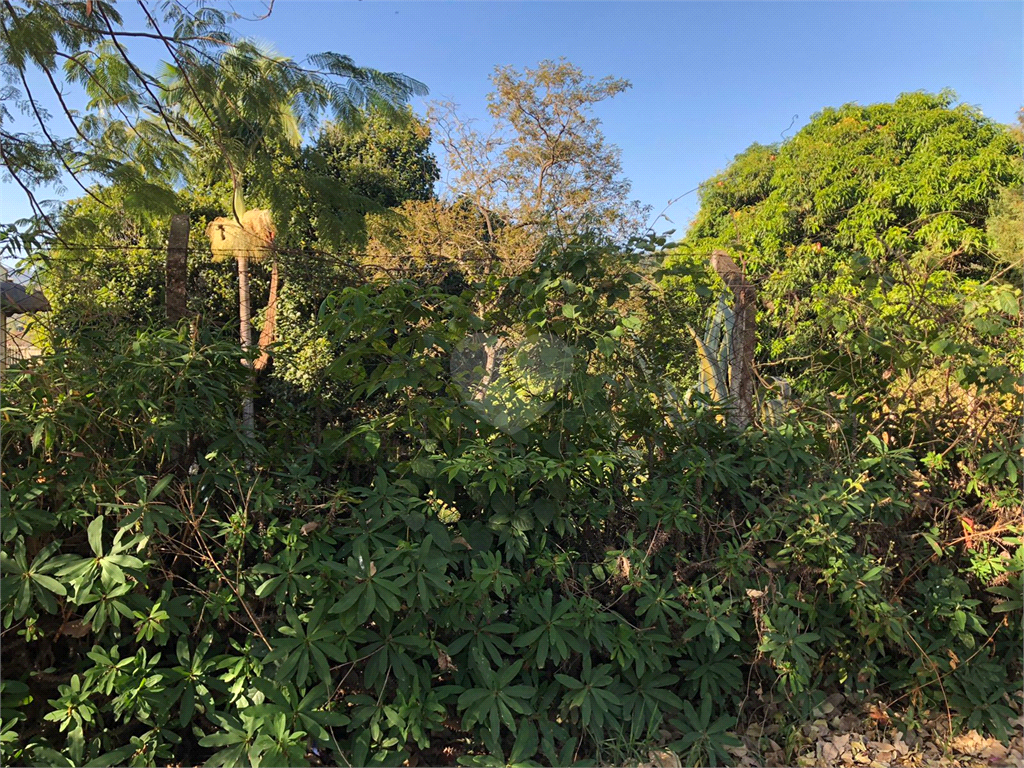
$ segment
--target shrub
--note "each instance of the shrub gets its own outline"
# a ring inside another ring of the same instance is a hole
[[[10,376],[3,382],[3,758],[7,763],[133,765],[181,762],[212,765],[399,764],[415,755],[423,764],[585,764],[666,741],[690,763],[723,763],[748,685],[813,700],[836,688],[855,695],[878,691],[925,708],[947,700],[965,722],[1006,738],[1007,699],[1020,672],[1021,608],[1006,589],[1019,586],[1024,556],[1016,523],[991,533],[971,532],[952,502],[928,507],[919,494],[920,464],[909,451],[874,437],[848,452],[832,427],[792,412],[775,427],[738,433],[723,427],[712,408],[674,404],[659,387],[634,374],[630,318],[614,302],[629,295],[629,279],[608,283],[605,264],[620,254],[595,241],[551,250],[528,275],[493,283],[493,315],[476,317],[468,299],[400,282],[349,289],[328,299],[321,311],[322,331],[343,352],[328,369],[343,405],[318,418],[283,401],[265,402],[255,441],[246,437],[237,414],[249,380],[233,342],[150,329],[80,344]],[[462,398],[446,367],[446,353],[468,333],[482,327],[549,331],[577,351],[568,384],[535,421],[510,435],[484,423]],[[1008,453],[984,460],[980,492],[1010,494],[1020,457]]]

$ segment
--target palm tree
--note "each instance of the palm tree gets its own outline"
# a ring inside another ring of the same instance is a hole
[[[280,287],[273,241],[276,235],[271,211],[247,211],[245,199],[245,182],[267,172],[272,149],[295,150],[301,143],[301,130],[314,128],[325,111],[341,124],[355,125],[369,108],[400,121],[407,118],[402,108],[412,96],[428,92],[423,84],[399,74],[357,67],[348,57],[327,53],[311,56],[306,67],[264,50],[252,43],[242,42],[227,48],[218,58],[178,60],[167,67],[163,78],[165,110],[151,119],[171,120],[173,125],[196,149],[212,153],[232,183],[231,217],[213,221],[207,231],[216,258],[235,258],[238,264],[240,341],[247,354],[252,347],[251,313],[248,266],[251,259],[273,258],[271,291],[258,368],[267,365],[266,347],[274,338],[276,298]],[[246,398],[242,417],[248,433],[253,431],[252,398]]]
[[[273,272],[270,301],[276,304],[277,286],[277,264],[274,255],[274,242],[276,238],[276,231],[270,211],[261,209],[247,210],[240,204],[235,204],[233,217],[217,217],[207,225],[206,234],[210,241],[214,260],[220,262],[234,257],[238,265],[239,276],[240,320],[241,326],[240,337],[243,348],[247,350],[252,346],[248,268],[250,262],[273,258]],[[261,350],[267,345],[261,343]]]

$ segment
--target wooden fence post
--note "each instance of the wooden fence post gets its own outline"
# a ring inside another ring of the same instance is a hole
[[[739,265],[725,251],[715,250],[711,257],[711,264],[733,295],[733,310],[735,318],[732,347],[729,357],[729,397],[732,402],[730,418],[737,428],[744,429],[753,423],[754,383],[753,361],[756,344],[756,288],[748,281]]]
[[[167,321],[172,325],[176,325],[187,313],[187,254],[189,234],[189,218],[187,214],[172,215],[168,243],[168,248],[165,266],[165,300]]]
[[[2,301],[0,301],[0,375],[6,374],[7,365],[7,315]],[[0,283],[7,281],[7,268],[0,266]]]

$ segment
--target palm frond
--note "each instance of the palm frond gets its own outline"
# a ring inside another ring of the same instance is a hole
[[[205,233],[210,241],[214,261],[223,261],[234,258],[256,261],[269,257],[273,252],[276,231],[270,211],[259,209],[247,211],[237,222],[234,218],[217,217],[208,224]]]

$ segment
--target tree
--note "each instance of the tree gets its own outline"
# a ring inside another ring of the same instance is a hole
[[[256,185],[258,193],[277,211],[283,225],[282,250],[305,252],[304,258],[291,260],[289,271],[293,278],[305,279],[304,287],[319,296],[323,293],[325,271],[335,271],[339,257],[352,263],[352,253],[365,244],[367,216],[385,217],[398,224],[400,218],[389,210],[408,200],[425,201],[433,198],[433,186],[439,175],[436,159],[430,151],[430,129],[407,108],[399,119],[374,110],[367,111],[355,125],[331,121],[321,128],[314,143],[303,148],[298,155],[280,155],[276,162],[271,185]]]
[[[727,251],[758,291],[756,373],[761,427],[769,432],[814,420],[839,439],[850,456],[878,447],[898,452],[921,473],[920,483],[903,491],[908,495],[926,487],[928,498],[957,510],[971,507],[970,525],[997,527],[1008,523],[1010,508],[986,466],[1019,455],[1022,357],[1021,294],[1018,269],[994,246],[993,219],[1008,192],[1024,182],[1020,138],[971,108],[955,104],[951,94],[902,96],[893,103],[825,109],[794,137],[775,147],[753,146],[702,187],[702,208],[688,234],[668,259],[663,284],[666,302],[651,305],[656,321],[648,326],[645,348],[657,365],[671,359],[684,384],[698,375],[694,346],[678,344],[681,327],[701,324],[726,287],[709,265],[716,250]]]
[[[172,111],[174,123],[199,152],[211,154],[219,160],[231,184],[230,219],[214,219],[206,230],[216,258],[235,258],[238,269],[238,280],[240,340],[244,351],[248,352],[252,346],[249,260],[272,256],[274,229],[271,213],[264,211],[248,211],[245,201],[245,180],[260,164],[269,146],[297,147],[301,139],[292,106],[295,96],[289,83],[277,78],[282,60],[247,46],[234,48],[222,54],[214,65],[193,66],[188,70],[172,65],[165,76],[164,102]],[[252,427],[251,401],[247,399],[245,421]],[[222,80],[214,86],[208,81],[214,69]]]
[[[487,97],[492,130],[484,137],[453,103],[434,104],[430,113],[434,134],[445,151],[451,174],[445,200],[411,201],[402,206],[400,220],[374,220],[370,227],[371,236],[364,253],[364,261],[390,275],[412,276],[455,293],[471,284],[477,313],[495,324],[492,330],[518,338],[524,329],[511,327],[501,304],[512,299],[495,288],[502,278],[520,276],[538,266],[538,259],[555,258],[560,248],[602,242],[590,250],[610,258],[608,281],[615,282],[614,272],[631,272],[625,260],[610,256],[615,249],[604,247],[609,238],[622,242],[639,228],[640,207],[628,199],[630,184],[621,175],[620,150],[606,142],[593,107],[629,88],[628,82],[610,77],[596,81],[565,60],[541,62],[536,68],[518,71],[510,67],[498,67],[491,79],[495,90]],[[497,346],[504,342],[491,338],[484,343],[486,377],[496,376]]]
[[[487,215],[468,201],[452,204],[437,200],[409,200],[394,209],[400,217],[375,215],[368,217],[368,241],[362,252],[363,264],[387,274],[401,275],[430,282],[441,280],[454,270],[468,283],[483,281],[495,267],[506,267],[509,275],[517,271],[517,243],[508,238],[489,238]]]
[[[190,67],[171,66],[166,79],[166,104],[172,108],[176,123],[200,151],[206,151],[222,164],[224,172],[231,182],[231,215],[240,226],[246,213],[245,186],[248,179],[269,171],[276,152],[298,151],[301,127],[313,125],[323,108],[332,107],[337,118],[353,123],[362,118],[361,108],[371,104],[387,114],[396,115],[398,104],[414,92],[424,90],[420,84],[401,77],[358,68],[347,58],[325,53],[320,60],[334,74],[349,78],[353,87],[343,93],[304,70],[295,71],[284,58],[271,56],[257,47],[240,43],[211,63],[192,61]],[[248,247],[238,251],[240,336],[244,349],[252,346],[248,279]],[[277,296],[276,281],[270,290],[273,298]]]
[[[529,265],[543,237],[554,235],[566,239],[592,228],[622,237],[637,233],[645,210],[629,199],[630,183],[622,177],[620,149],[606,142],[599,119],[593,116],[593,109],[603,101],[620,94],[631,86],[627,81],[610,77],[595,81],[566,60],[541,62],[537,67],[520,72],[510,67],[498,67],[491,79],[495,89],[487,99],[492,128],[484,135],[458,113],[457,106],[448,102],[435,105],[430,113],[440,145],[445,149],[452,175],[449,185],[453,198],[469,200],[483,215],[489,239],[494,242],[518,240],[519,263]]]
[[[750,267],[769,275],[785,264],[791,279],[813,281],[829,277],[856,252],[881,265],[908,259],[952,269],[961,275],[990,275],[991,246],[983,233],[990,202],[1001,187],[1015,184],[1021,179],[1020,143],[1005,129],[966,105],[955,105],[953,94],[905,94],[891,104],[851,105],[822,111],[792,139],[775,147],[753,146],[737,158],[732,167],[702,185],[701,210],[686,238],[687,244],[697,247],[741,245],[749,250]]]
[[[358,124],[367,106],[401,121],[406,115],[398,110],[414,94],[427,92],[422,84],[402,75],[357,67],[350,58],[331,53],[317,54],[300,63],[270,55],[233,35],[227,23],[237,16],[207,6],[195,9],[165,0],[140,3],[146,25],[141,29],[126,29],[114,2],[92,2],[82,5],[23,0],[6,4],[0,23],[0,62],[7,82],[0,119],[0,148],[6,172],[22,187],[37,212],[32,227],[43,234],[40,243],[57,237],[57,208],[37,199],[37,189],[48,182],[58,187],[65,176],[102,207],[133,212],[176,214],[182,206],[175,192],[185,183],[198,154],[213,149],[237,190],[253,180],[244,177],[267,172],[266,160],[298,130],[313,131],[324,113],[345,124]],[[72,134],[62,137],[28,83],[33,69],[41,73],[49,84]],[[163,76],[148,72],[135,61],[130,45],[137,41],[156,41],[169,57]],[[10,120],[7,104],[15,104],[35,121],[38,132],[13,134],[3,126]],[[91,99],[84,115],[68,107],[64,95],[69,84],[82,86]],[[63,214],[58,222],[67,245],[79,222],[87,232],[92,224]],[[7,227],[5,250],[19,247],[28,235]]]
[[[55,3],[44,0],[11,0],[0,15],[0,69],[4,75],[3,104],[0,108],[0,153],[5,173],[24,193],[34,212],[33,220],[5,228],[5,250],[26,252],[57,237],[58,225],[69,235],[74,221],[59,214],[60,205],[39,198],[40,190],[50,187],[61,193],[68,181],[105,209],[175,211],[174,195],[165,182],[165,164],[178,165],[185,161],[169,121],[149,124],[140,119],[146,104],[160,115],[159,80],[142,69],[131,56],[128,42],[145,39],[160,41],[174,61],[188,52],[200,58],[233,43],[227,24],[230,15],[209,7],[194,11],[173,2],[141,3],[147,22],[144,30],[125,28],[115,2]],[[104,114],[91,108],[84,114],[70,107],[67,87],[83,83],[92,97],[101,96],[109,109]],[[32,131],[12,132],[10,105],[16,106],[35,127]],[[42,105],[43,97],[56,101],[68,135],[63,135],[52,116]],[[33,76],[41,76],[49,86],[30,87]],[[94,185],[96,181],[106,187],[105,192]],[[173,31],[165,35],[163,24]]]
[[[392,116],[370,111],[357,127],[335,122],[328,123],[320,130],[311,155],[319,164],[320,174],[338,182],[352,192],[372,201],[382,208],[393,208],[408,200],[424,201],[434,198],[434,184],[441,177],[436,159],[430,151],[431,131],[425,123],[414,116],[410,111],[402,122],[396,122]]]
[[[143,34],[117,29],[122,20],[110,3],[89,4],[84,24],[71,13],[58,13],[32,1],[11,10],[11,24],[4,26],[3,64],[11,79],[20,77],[26,100],[49,144],[14,136],[3,149],[7,169],[32,197],[29,183],[56,179],[56,160],[98,204],[112,207],[84,184],[77,174],[103,171],[126,203],[144,207],[158,203],[166,213],[181,207],[175,191],[186,181],[197,155],[220,168],[231,184],[230,211],[238,225],[246,210],[245,186],[255,178],[267,178],[274,159],[281,153],[298,153],[300,130],[312,130],[325,112],[343,124],[358,125],[368,107],[384,117],[405,120],[408,114],[400,109],[412,94],[427,92],[422,84],[405,76],[357,67],[350,58],[327,52],[315,55],[302,64],[268,54],[251,43],[233,38],[227,31],[223,13],[201,9],[194,14],[171,3],[142,7],[150,29]],[[25,80],[25,70],[31,63],[45,72],[63,105],[63,96],[54,72],[57,54],[69,61],[67,77],[82,84],[91,99],[85,119],[66,109],[78,140],[57,140]],[[141,70],[128,54],[122,39],[138,35],[162,41],[171,57],[159,79]],[[240,340],[246,349],[252,346],[248,256],[240,256],[238,262]],[[174,36],[165,36],[156,18],[162,15],[174,24]],[[54,236],[57,228],[39,204],[33,203]],[[277,262],[272,265],[272,300],[277,298]],[[266,339],[273,339],[274,311],[269,312]],[[75,223],[64,216],[63,226],[66,231]],[[63,24],[74,31],[61,37]]]
[[[850,105],[822,110],[796,136],[777,146],[752,145],[724,172],[702,184],[700,212],[669,265],[709,287],[705,259],[715,247],[730,250],[760,289],[759,354],[763,374],[799,376],[805,385],[828,391],[838,384],[836,364],[846,361],[843,371],[868,385],[893,362],[894,337],[882,344],[878,321],[869,321],[865,312],[896,302],[904,305],[903,326],[924,330],[962,302],[957,292],[978,283],[1006,284],[1005,264],[998,259],[986,230],[991,205],[1005,188],[1019,187],[1023,177],[1020,144],[1011,132],[965,105],[956,105],[952,94],[911,93],[890,104]],[[850,355],[851,345],[874,344],[857,332],[880,341],[869,355]]]
[[[1018,185],[1003,188],[997,197],[991,203],[989,216],[986,222],[986,231],[994,259],[1005,264],[1020,274],[1024,273],[1024,227],[1020,226],[1024,219],[1024,188]]]
[[[332,348],[317,327],[317,311],[329,293],[363,281],[352,249],[358,248],[364,226],[394,228],[402,219],[372,199],[346,187],[346,178],[369,179],[391,200],[430,189],[436,166],[424,137],[425,127],[411,120],[386,129],[384,116],[365,116],[373,136],[383,138],[379,146],[357,125],[349,129],[334,121],[323,128],[333,136],[295,151],[272,151],[266,173],[252,174],[246,186],[246,201],[257,208],[272,210],[278,231],[273,260],[248,262],[255,339],[259,329],[259,361],[266,361],[271,327],[274,332],[273,381],[263,381],[261,388],[283,393],[288,386],[306,393],[321,382]],[[43,275],[56,309],[49,324],[59,336],[65,337],[83,324],[112,331],[119,326],[139,327],[162,323],[164,308],[160,301],[164,284],[167,223],[162,214],[106,208],[88,197],[70,202],[64,215],[79,227],[62,231],[62,238],[77,245],[67,249],[58,242],[47,251]],[[215,151],[193,153],[194,162],[177,197],[190,218],[193,249],[207,242],[204,232],[213,219],[230,216],[231,182],[224,176]],[[210,327],[238,321],[237,265],[233,256],[227,263],[192,257],[188,263],[188,313]],[[395,178],[387,164],[392,155],[407,158],[409,172]],[[318,145],[329,149],[344,136],[357,137],[341,151],[318,152]],[[274,264],[280,271],[276,301],[271,300]],[[272,306],[276,309],[271,323],[254,308]],[[419,166],[423,172],[417,177],[412,168]]]
[[[387,126],[383,115],[365,117],[381,144],[365,136],[362,128],[328,122],[317,142],[298,151],[272,151],[266,171],[250,175],[245,198],[257,207],[274,211],[278,232],[275,257],[292,288],[279,284],[279,298],[290,306],[277,334],[306,334],[294,324],[313,323],[317,308],[329,291],[345,287],[354,279],[352,250],[363,239],[369,213],[375,230],[401,222],[382,205],[430,190],[437,167],[424,136],[426,127],[413,121]],[[44,252],[46,264],[38,263],[49,292],[57,297],[61,326],[73,316],[94,317],[107,313],[107,321],[146,325],[157,322],[163,309],[153,303],[166,274],[154,255],[166,252],[167,223],[161,211],[129,210],[113,200],[110,208],[88,196],[70,201],[57,219],[57,241]],[[212,219],[230,215],[231,181],[224,177],[215,151],[197,150],[177,200],[190,217],[192,242],[205,242],[204,231]],[[237,285],[221,264],[197,258],[188,263],[188,313],[203,316],[204,322],[219,324],[238,314]],[[268,304],[272,268],[249,264],[250,297],[255,307]],[[407,172],[395,176],[387,163],[396,155]],[[234,284],[233,309],[227,304],[229,280]],[[347,186],[353,179],[366,181],[354,191]]]
[[[990,202],[990,210],[986,225],[986,232],[989,238],[993,257],[999,262],[1004,263],[1016,271],[1018,285],[1024,275],[1024,197],[1024,185],[1019,183],[1006,186],[1001,189],[998,196]],[[1011,130],[1018,143],[1024,148],[1024,108],[1018,112],[1018,120]]]

